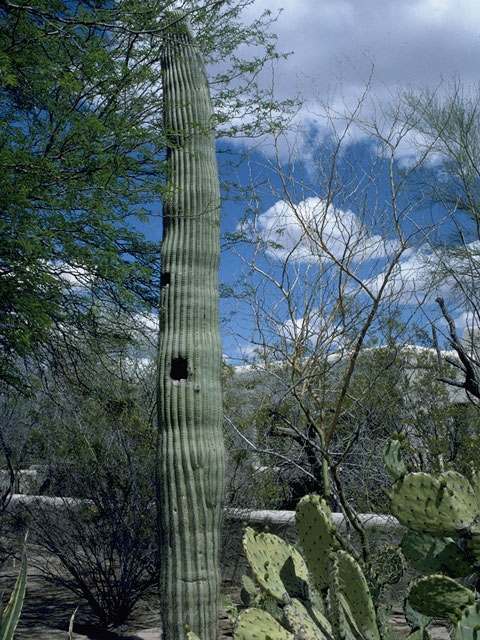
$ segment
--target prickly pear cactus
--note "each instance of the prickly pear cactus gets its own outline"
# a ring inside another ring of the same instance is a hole
[[[383,461],[386,469],[394,479],[400,478],[407,473],[407,466],[403,459],[401,452],[405,445],[405,438],[402,433],[401,436],[397,434],[389,440],[386,445],[383,452]]]
[[[408,598],[411,607],[420,613],[425,616],[440,617],[447,618],[464,607],[473,604],[475,599],[473,592],[449,577],[439,574],[437,575],[430,575],[419,579],[411,585]]]
[[[256,609],[250,608],[241,613],[237,621],[234,638],[236,640],[266,640],[268,637],[271,640],[296,640],[294,635],[277,622],[269,613],[260,609]]]
[[[219,534],[223,492],[224,456],[222,433],[221,352],[218,316],[218,287],[220,200],[209,89],[202,59],[180,14],[172,13],[168,18],[161,58],[163,73],[164,107],[164,124],[167,140],[167,180],[163,205],[163,238],[161,252],[160,334],[158,356],[158,430],[159,434],[157,487],[159,511],[160,563],[160,598],[164,640],[185,640],[187,626],[202,640],[215,640],[217,636],[217,611],[219,595]]]
[[[444,573],[451,577],[464,577],[472,574],[472,565],[467,559],[464,552],[452,538],[437,537],[426,534],[422,534],[412,531],[407,531],[404,535],[401,542],[401,548],[404,556],[409,565],[420,573],[425,574]]]
[[[345,600],[348,605],[349,612],[356,626],[364,638],[371,640],[379,640],[380,637],[376,620],[376,613],[367,582],[361,568],[354,558],[344,551],[340,550],[335,554],[338,568],[338,587]]]
[[[478,592],[469,589],[454,579],[467,577],[478,585],[480,577],[480,486],[478,473],[473,472],[471,481],[455,471],[449,471],[436,475],[420,472],[405,473],[406,468],[401,458],[401,448],[396,441],[385,449],[384,455],[390,458],[388,469],[395,480],[390,494],[393,513],[407,529],[400,545],[406,561],[420,573],[427,574],[411,583],[406,597],[405,608],[412,620],[424,620],[417,630],[422,635],[429,623],[429,617],[447,618],[454,621],[451,637],[473,639],[480,630]]]
[[[299,501],[296,511],[296,526],[298,533],[299,543],[316,588],[321,591],[328,587],[331,570],[330,554],[335,543],[334,531],[330,511],[324,500],[316,495],[307,495]]]
[[[458,619],[453,630],[452,637],[456,640],[479,640],[480,636],[480,604],[478,602],[467,607],[463,610],[461,615]]]
[[[297,505],[296,522],[302,554],[295,547],[268,533],[256,533],[250,528],[246,529],[243,540],[246,556],[255,580],[265,593],[276,598],[276,616],[258,613],[259,609],[248,609],[239,616],[234,636],[235,640],[266,640],[270,638],[294,638],[298,640],[380,640],[380,633],[377,625],[375,608],[367,583],[360,566],[350,554],[339,548],[328,506],[317,496],[306,496]],[[252,592],[250,583],[248,591]]]
[[[285,542],[277,536],[267,533],[258,533],[247,527],[243,539],[243,543],[246,556],[253,574],[259,585],[270,595],[281,602],[288,602],[290,598],[296,597],[308,598],[308,569],[300,553],[291,545]]]
[[[392,487],[391,498],[391,507],[393,515],[397,517],[399,521],[410,529],[422,533],[445,537],[456,536],[463,530],[471,526],[480,514],[475,494],[468,480],[456,472],[450,471],[441,474],[437,477],[423,472],[411,473],[400,477]]]

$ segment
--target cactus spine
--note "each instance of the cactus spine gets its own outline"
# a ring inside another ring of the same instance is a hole
[[[220,520],[223,492],[224,456],[222,433],[221,354],[218,315],[218,285],[220,200],[210,96],[202,59],[181,16],[172,12],[166,29],[162,57],[164,92],[164,124],[167,137],[167,181],[163,205],[163,239],[161,253],[162,279],[160,302],[160,327],[158,383],[158,424],[159,436],[157,478],[159,517],[161,610],[164,640],[180,640],[197,635],[203,640],[214,640],[217,636],[217,610],[219,594],[219,576],[218,555]]]

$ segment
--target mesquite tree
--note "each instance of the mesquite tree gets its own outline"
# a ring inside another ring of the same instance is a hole
[[[217,636],[217,609],[219,589],[218,551],[224,468],[224,454],[222,434],[221,349],[218,318],[218,285],[220,200],[210,97],[203,62],[183,20],[174,14],[165,36],[162,58],[164,90],[164,124],[168,141],[167,159],[168,173],[163,209],[164,232],[161,257],[162,267],[160,310],[158,409],[159,440],[157,481],[159,506],[161,608],[165,640],[185,639],[187,625],[203,640],[214,640]]]

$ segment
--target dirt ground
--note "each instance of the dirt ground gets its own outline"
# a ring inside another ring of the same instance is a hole
[[[30,568],[28,572],[27,592],[22,615],[15,636],[16,640],[68,640],[68,632],[70,617],[78,606],[72,636],[73,640],[161,640],[156,594],[152,592],[148,597],[140,601],[129,621],[114,631],[102,631],[95,627],[95,619],[87,604],[64,588],[53,585],[44,579],[38,570]],[[18,568],[9,567],[0,573],[0,591],[4,594],[2,600],[5,602],[12,588],[18,573]],[[220,618],[220,634],[218,640],[227,640],[233,637],[232,626],[226,614],[221,611]],[[396,610],[391,621],[397,631],[406,637],[408,630],[400,610]],[[231,581],[224,581],[223,592],[238,602],[239,590],[238,585]],[[447,640],[449,636],[446,629],[440,625],[436,625],[430,630],[433,640]]]
[[[15,640],[67,640],[70,618],[77,607],[72,636],[73,640],[159,640],[161,636],[159,619],[157,611],[157,597],[154,591],[140,601],[128,622],[112,631],[99,630],[95,624],[96,619],[85,602],[80,598],[66,589],[52,584],[45,579],[38,570],[29,568],[28,572],[27,591],[21,616],[15,635]],[[3,595],[2,601],[6,602],[11,591],[18,573],[18,567],[2,570],[0,577],[0,591]],[[220,631],[219,640],[227,640],[233,637],[232,626],[226,614],[221,611],[220,618]],[[222,590],[233,598],[238,597],[239,588],[230,581],[225,581]]]

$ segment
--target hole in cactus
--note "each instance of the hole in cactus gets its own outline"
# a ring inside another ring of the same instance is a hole
[[[180,355],[179,357],[173,358],[171,363],[170,376],[174,384],[178,385],[183,381],[187,380],[188,376],[188,360]]]
[[[161,286],[162,288],[169,285],[170,284],[171,276],[170,272],[166,272],[161,274]]]

